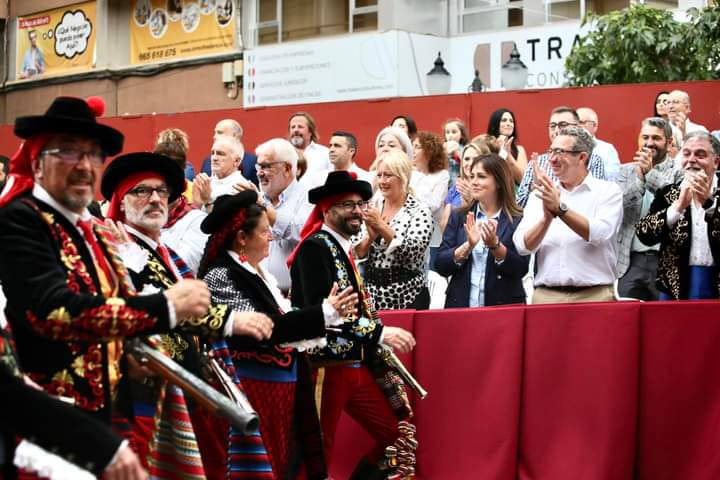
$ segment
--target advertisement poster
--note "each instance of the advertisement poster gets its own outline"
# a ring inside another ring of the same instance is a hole
[[[237,6],[233,0],[199,0],[195,1],[171,0],[133,0],[129,3],[131,8],[130,23],[130,62],[135,65],[163,61],[170,61],[231,51],[235,49],[235,44],[237,17]]]
[[[316,41],[297,42],[258,48],[244,53],[244,104],[246,108],[262,106],[358,99],[378,97],[393,97],[398,95],[397,84],[398,75],[396,54],[397,48],[397,32],[374,34],[360,34]]]
[[[17,18],[16,43],[17,47],[16,64],[16,79],[36,79],[44,76],[67,73],[94,68],[96,36],[95,32],[96,18],[96,1],[91,1],[72,5],[59,9],[50,10]]]

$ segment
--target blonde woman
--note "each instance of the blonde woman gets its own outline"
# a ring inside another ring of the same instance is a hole
[[[430,300],[425,270],[426,258],[434,225],[430,210],[414,197],[410,188],[410,179],[413,167],[411,161],[403,151],[394,148],[375,159],[376,171],[375,186],[379,194],[376,204],[363,213],[364,224],[354,250],[358,258],[365,258],[365,281],[368,292],[373,299],[378,310],[393,309],[428,309]]]

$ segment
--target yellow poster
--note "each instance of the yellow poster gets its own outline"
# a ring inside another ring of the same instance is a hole
[[[131,64],[139,64],[188,58],[231,51],[235,49],[236,19],[237,14],[235,2],[231,0],[132,0],[130,20]]]
[[[94,68],[95,58],[95,49],[96,1],[89,1],[17,18],[17,26],[16,43],[17,47],[16,66],[16,79],[32,79],[47,75],[59,74]]]

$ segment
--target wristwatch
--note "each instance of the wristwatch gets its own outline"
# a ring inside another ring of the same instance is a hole
[[[569,209],[567,205],[563,202],[560,202],[558,210],[557,217],[562,217],[567,213]]]

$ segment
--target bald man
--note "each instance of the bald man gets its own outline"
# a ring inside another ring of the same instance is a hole
[[[580,119],[580,125],[591,134],[595,142],[595,146],[592,152],[602,159],[605,169],[606,176],[608,180],[615,180],[619,174],[620,168],[620,162],[618,153],[615,147],[610,143],[597,138],[597,132],[599,128],[599,119],[597,114],[592,108],[586,107],[577,108],[577,112]]]

